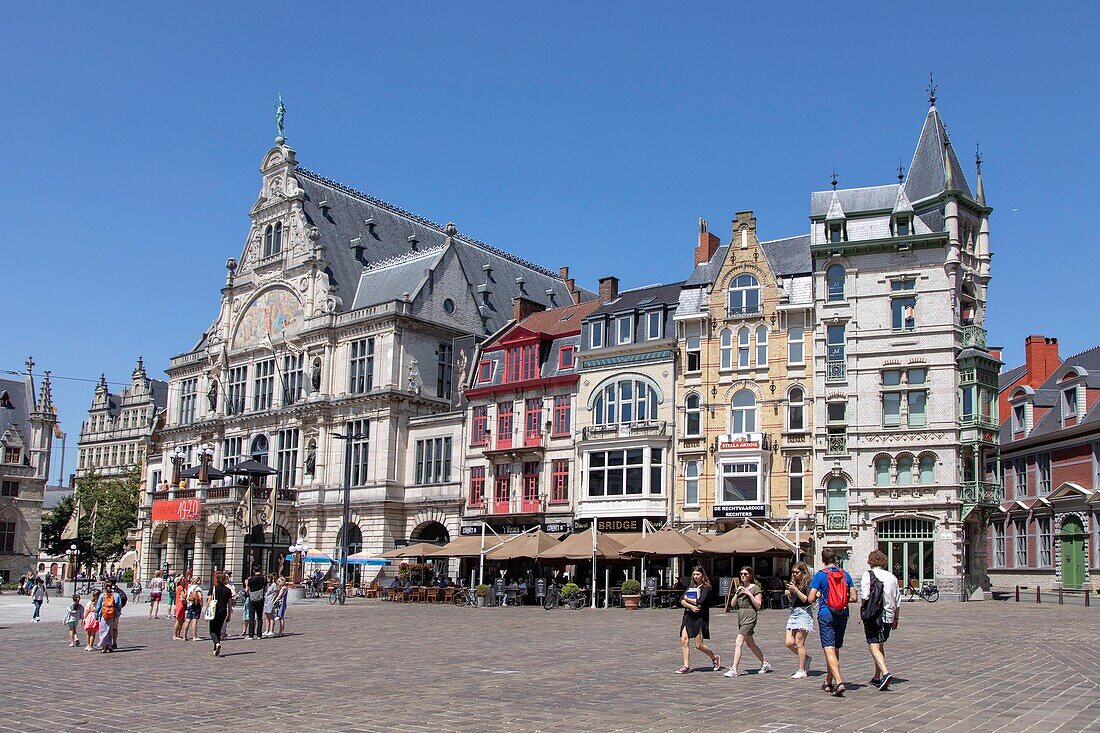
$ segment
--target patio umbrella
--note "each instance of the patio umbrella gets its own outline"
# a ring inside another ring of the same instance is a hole
[[[439,551],[441,546],[425,542],[420,542],[405,547],[397,548],[381,554],[380,557],[389,559],[422,557],[435,556]]]
[[[261,476],[272,475],[278,473],[275,469],[267,465],[251,459],[238,463],[223,472],[228,475],[255,476]]]
[[[389,560],[369,553],[365,551],[350,554],[347,558],[347,563],[353,565],[383,566],[391,564]]]
[[[576,560],[591,560],[593,556],[592,539],[592,528],[581,532],[570,535],[557,546],[546,551],[540,556],[545,560],[557,560],[561,559]],[[618,559],[623,546],[615,539],[606,533],[599,532],[596,537],[596,556],[598,560]]]
[[[650,534],[635,542],[623,548],[621,554],[625,556],[636,557],[646,556],[666,558],[687,555],[697,554],[701,543],[696,537],[701,537],[701,535],[694,536],[666,528]]]
[[[180,472],[181,479],[198,479],[200,474],[200,467],[194,466]],[[213,466],[208,466],[207,471],[209,480],[219,480],[224,478],[226,474],[222,471]]]
[[[335,560],[327,554],[315,549],[312,549],[302,555],[302,562],[312,564],[328,564],[335,563]],[[289,561],[294,561],[295,554],[288,554],[285,559]]]
[[[486,553],[486,558],[492,560],[505,560],[525,558],[537,560],[542,558],[544,553],[562,544],[554,537],[539,529],[532,532],[523,534],[505,542],[490,552]]]
[[[477,535],[459,537],[439,549],[434,555],[438,557],[478,557],[482,550],[482,537]],[[485,537],[484,548],[487,552],[500,545],[503,541],[498,537],[491,534]]]
[[[700,548],[700,552],[709,555],[732,555],[779,556],[789,555],[794,552],[794,548],[772,533],[750,524],[743,524],[711,540]]]

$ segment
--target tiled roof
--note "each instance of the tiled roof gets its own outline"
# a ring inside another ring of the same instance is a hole
[[[846,216],[873,211],[892,211],[897,199],[899,183],[876,186],[835,190],[840,205]],[[811,218],[823,218],[828,214],[834,193],[833,190],[811,192]]]
[[[1027,368],[1026,363],[1013,368],[1003,371],[999,374],[998,381],[998,388],[1001,393],[1026,374]]]
[[[556,336],[580,331],[583,319],[597,309],[600,305],[599,301],[593,300],[570,306],[550,309],[533,314],[522,320],[518,325],[530,331],[550,336]]]
[[[0,378],[0,393],[7,392],[10,408],[0,408],[0,438],[11,427],[16,426],[24,441],[31,439],[28,428],[29,416],[33,408],[33,391],[30,385],[29,378],[19,381]]]

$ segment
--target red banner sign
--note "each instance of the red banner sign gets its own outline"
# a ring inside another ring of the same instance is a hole
[[[187,521],[199,518],[201,511],[201,499],[177,499],[175,500],[161,500],[152,502],[152,518],[153,522],[166,521]]]
[[[744,450],[751,449],[756,450],[760,449],[760,442],[757,440],[753,440],[745,436],[733,436],[731,439],[720,441],[719,450]]]

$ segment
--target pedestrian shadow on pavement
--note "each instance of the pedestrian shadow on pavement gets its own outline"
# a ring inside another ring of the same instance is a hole
[[[220,658],[234,657],[238,656],[254,654],[257,652],[250,649],[250,651],[244,651],[224,653],[220,654]]]
[[[119,648],[115,649],[113,653],[125,653],[129,652],[142,650],[146,648],[145,646],[141,645],[135,646],[130,646],[123,648]]]

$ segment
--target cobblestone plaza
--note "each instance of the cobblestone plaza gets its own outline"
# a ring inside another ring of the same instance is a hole
[[[820,692],[822,658],[815,633],[809,640],[814,659],[809,680],[790,680],[795,658],[782,645],[785,611],[763,611],[756,637],[777,671],[728,679],[704,669],[705,657],[695,653],[696,674],[677,677],[679,612],[671,611],[580,610],[547,612],[535,607],[472,609],[427,605],[400,605],[356,599],[343,608],[315,602],[291,607],[286,638],[260,641],[230,640],[223,659],[212,658],[210,642],[171,642],[169,621],[143,619],[147,606],[130,606],[123,622],[119,653],[108,655],[67,648],[62,623],[27,624],[6,614],[0,626],[8,684],[0,712],[0,731],[123,731],[177,729],[295,731],[804,731],[1100,731],[1100,701],[1097,690],[1100,614],[1081,607],[999,602],[956,604],[903,604],[901,627],[887,646],[897,684],[886,693],[866,685],[872,666],[854,614],[842,660],[849,693],[840,701]],[[727,665],[732,660],[736,618],[716,613],[711,641]],[[49,689],[58,702],[45,702]]]

